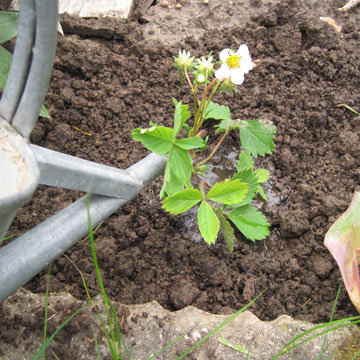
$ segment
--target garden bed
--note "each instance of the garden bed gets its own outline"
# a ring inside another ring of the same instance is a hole
[[[206,24],[202,23],[201,36],[188,35],[179,25],[183,38],[165,43],[152,27],[156,14],[152,8],[148,15],[129,22],[107,18],[87,20],[62,15],[61,20],[66,36],[59,37],[53,75],[45,104],[51,115],[51,119],[41,118],[31,136],[32,143],[92,161],[125,169],[149,153],[131,138],[131,129],[139,127],[147,127],[150,121],[172,126],[173,112],[172,97],[192,103],[186,88],[180,88],[172,58],[182,47],[197,56],[211,54],[217,56],[224,47],[236,48],[243,43],[247,44],[258,66],[249,73],[237,94],[218,96],[213,100],[231,107],[233,118],[249,119],[260,118],[272,121],[277,127],[276,148],[273,154],[262,159],[257,165],[270,170],[270,179],[267,189],[270,202],[261,206],[271,224],[271,235],[267,240],[254,243],[238,239],[233,253],[229,253],[220,237],[214,247],[194,240],[196,235],[184,217],[170,215],[161,209],[159,194],[161,179],[155,182],[101,225],[96,234],[96,246],[106,290],[111,298],[126,304],[137,304],[157,300],[165,309],[178,310],[190,305],[216,314],[231,313],[245,305],[266,287],[266,292],[252,307],[252,312],[262,320],[272,320],[282,314],[313,322],[328,322],[341,274],[323,243],[324,235],[331,225],[347,208],[355,190],[360,191],[359,142],[360,118],[346,108],[337,106],[344,103],[359,111],[360,66],[359,49],[360,9],[356,8],[346,15],[336,11],[343,1],[292,1],[269,4],[264,9],[258,1],[248,2],[253,14],[220,30],[210,16],[220,17],[218,9],[210,7],[216,2],[211,0],[209,6],[203,5]],[[8,234],[21,234],[79,198],[78,192],[40,186],[33,198],[19,213]],[[79,271],[63,256],[52,264],[51,293],[67,291],[79,299],[86,299]],[[66,253],[82,271],[92,296],[99,292],[89,244],[85,241]],[[235,134],[226,140],[223,152],[215,160],[218,166],[226,166],[225,154],[239,150],[239,138]],[[336,319],[357,314],[343,290],[336,311]],[[182,10],[166,9],[159,4],[155,8],[171,21],[186,22],[181,11],[191,4],[185,2]],[[27,284],[26,288],[36,293],[45,292],[47,272],[43,272]],[[339,32],[330,24],[319,20],[319,16],[331,16],[343,29]],[[235,16],[225,11],[223,22]]]

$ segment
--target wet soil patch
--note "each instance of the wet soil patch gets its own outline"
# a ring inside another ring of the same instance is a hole
[[[237,94],[217,96],[215,100],[231,107],[233,118],[249,119],[260,118],[270,120],[277,126],[276,149],[272,155],[262,159],[258,165],[266,168],[272,173],[268,188],[276,202],[262,206],[272,225],[272,234],[267,240],[251,243],[239,238],[234,253],[229,253],[220,237],[215,247],[193,241],[193,234],[182,217],[175,217],[163,212],[158,195],[162,180],[154,182],[136,198],[103,223],[96,233],[96,246],[105,286],[110,297],[127,304],[143,303],[154,299],[167,309],[174,310],[190,305],[215,313],[229,313],[242,307],[266,287],[268,292],[252,306],[253,313],[263,320],[273,319],[282,314],[315,322],[328,321],[340,278],[338,268],[323,244],[324,235],[331,225],[347,207],[360,181],[359,117],[337,105],[345,103],[359,111],[360,61],[358,53],[360,22],[360,12],[357,8],[347,16],[335,13],[340,1],[328,1],[334,12],[334,18],[344,26],[340,34],[328,24],[320,21],[317,13],[293,1],[270,7],[267,12],[220,33],[210,27],[200,39],[187,38],[183,46],[197,56],[210,53],[217,54],[224,48],[246,43],[258,65],[247,77]],[[63,15],[62,23],[66,36],[59,38],[53,75],[46,101],[52,119],[41,118],[32,133],[31,140],[35,144],[85,159],[125,169],[149,153],[131,138],[131,129],[148,126],[150,121],[171,127],[173,115],[172,97],[192,102],[185,89],[180,89],[172,58],[178,50],[156,43],[147,44],[141,23],[105,19],[85,20]],[[81,195],[76,192],[40,186],[32,200],[18,214],[8,234],[20,234],[76,200]],[[79,299],[86,298],[79,272],[63,256],[52,264],[51,292],[67,290]],[[66,253],[83,272],[91,294],[98,294],[98,288],[88,242],[83,242]],[[355,310],[342,290],[337,309],[337,317],[353,315]],[[43,272],[25,286],[33,292],[45,292],[47,274]],[[238,138],[235,134],[226,140],[224,154],[239,148]]]

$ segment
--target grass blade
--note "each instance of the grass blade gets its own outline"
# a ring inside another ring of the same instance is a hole
[[[116,310],[113,305],[111,301],[110,300],[110,305],[113,316],[113,321],[115,325],[116,335],[117,336],[118,348],[120,354],[120,358],[122,358],[122,348],[124,348],[126,354],[129,359],[131,358],[131,357],[121,334],[118,317],[117,318]],[[131,349],[133,354],[136,360],[138,359],[132,348]]]
[[[108,339],[108,341],[111,353],[114,359],[118,360],[119,359],[118,355],[116,351],[116,343],[114,331],[112,321],[112,319],[109,307],[109,300],[105,290],[100,271],[96,254],[94,238],[89,208],[89,192],[86,196],[87,210],[88,219],[89,233],[89,237],[92,255],[96,274],[99,285],[103,299],[105,309],[107,316],[109,326],[110,330],[111,340],[111,345]],[[102,324],[106,336],[106,327]]]
[[[95,344],[98,355],[99,360],[102,360],[102,357],[99,346],[95,332],[93,328],[91,327],[92,334],[94,339]]]
[[[352,360],[354,360],[358,359],[358,356],[360,356],[360,350],[359,350],[353,355]]]
[[[6,241],[9,240],[14,237],[18,235],[16,234],[12,234],[14,235],[11,235],[2,239],[0,239],[0,244],[1,244]]]
[[[44,324],[43,341],[45,343],[47,339],[47,328],[48,312],[48,308],[49,290],[50,285],[51,269],[51,263],[48,268],[48,272],[46,289],[45,306]],[[43,356],[43,360],[45,360],[46,356],[45,357],[45,352],[44,350]]]
[[[220,336],[218,339],[219,342],[224,345],[231,348],[236,351],[240,352],[246,355],[247,355],[247,357],[251,355],[252,356],[256,357],[255,355],[251,354],[250,354],[249,350],[239,345],[234,345],[228,340],[221,335],[221,333],[220,332]]]
[[[52,353],[52,354],[56,360],[61,360],[59,358],[53,350]]]
[[[76,268],[80,275],[86,292],[87,296],[93,307],[95,307],[94,301],[93,300],[89,293],[87,285],[84,277],[83,274],[76,264],[65,254],[63,254],[66,259]],[[97,311],[96,313],[99,321],[102,327],[109,346],[110,350],[111,353],[116,352],[112,343],[112,340],[106,328],[106,326],[102,318],[100,313]]]
[[[208,333],[208,334],[198,341],[189,349],[178,358],[177,360],[181,360],[182,359],[189,354],[205,341],[211,336],[213,335],[233,320],[239,315],[243,312],[249,307],[261,296],[262,296],[267,289],[265,289],[259,294],[245,306],[232,315],[222,323],[213,330]]]
[[[317,337],[339,329],[345,327],[355,324],[360,323],[360,316],[346,318],[330,322],[316,326],[308,330],[297,336],[287,344],[283,347],[286,349],[282,351],[274,356],[271,360],[274,360],[280,357],[290,351]],[[327,328],[327,330],[314,335],[296,344],[294,343],[301,338],[317,330],[322,328]],[[332,325],[337,325],[331,328],[328,327]],[[295,344],[292,347],[291,344]],[[338,326],[337,324],[342,324]]]
[[[188,335],[191,330],[190,331],[181,335],[171,342],[164,347],[160,350],[154,354],[150,356],[149,356],[147,360],[151,360],[154,359],[162,353],[185,337],[187,335]]]
[[[81,277],[84,287],[86,294],[89,300],[92,304],[94,306],[93,300],[90,295],[88,289],[85,279],[82,272],[76,264],[72,261],[70,257],[69,257],[64,253],[63,255],[75,268],[79,273]]]
[[[336,296],[333,304],[332,311],[330,317],[330,321],[333,321],[333,319],[336,307],[342,286],[343,280],[341,279]],[[325,350],[325,346],[327,341],[327,338],[328,334],[326,334],[324,338],[320,353],[318,359],[319,360],[322,358],[324,350]]]
[[[52,334],[48,339],[35,354],[30,360],[37,360],[43,353],[53,340],[55,337],[61,330],[64,327],[77,315],[86,307],[91,303],[87,302],[76,311],[67,318]]]
[[[346,104],[340,104],[336,106],[339,107],[344,107],[349,110],[353,112],[355,114],[359,116],[360,114],[352,108]]]

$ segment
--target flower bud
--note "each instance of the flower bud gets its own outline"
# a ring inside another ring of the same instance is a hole
[[[214,67],[213,58],[212,56],[209,56],[207,60],[203,55],[201,59],[197,59],[197,63],[196,67],[200,73],[201,72],[204,76],[209,76],[211,77],[214,71]]]
[[[203,84],[206,80],[205,76],[200,72],[199,72],[196,77],[196,82],[200,84]]]
[[[191,58],[189,50],[187,53],[185,50],[179,52],[178,57],[174,57],[175,63],[174,63],[177,67],[179,71],[184,71],[184,70],[186,66],[187,71],[191,71],[194,65],[194,57],[192,57]]]
[[[222,81],[220,89],[220,93],[226,92],[230,93],[234,90],[237,91],[236,84],[233,83],[230,78],[226,78]]]

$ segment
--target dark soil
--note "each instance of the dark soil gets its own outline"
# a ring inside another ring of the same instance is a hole
[[[338,104],[345,103],[359,111],[360,65],[359,49],[360,9],[355,9],[346,15],[335,13],[344,1],[329,1],[334,10],[334,19],[344,26],[340,34],[313,12],[299,7],[294,0],[270,7],[265,15],[254,17],[247,23],[220,33],[211,28],[198,42],[189,37],[183,46],[197,56],[212,53],[216,55],[225,47],[238,48],[238,41],[248,45],[253,58],[259,60],[257,68],[249,73],[237,94],[217,96],[215,100],[231,107],[233,118],[262,118],[272,121],[277,126],[276,149],[273,154],[262,159],[259,164],[271,172],[269,191],[274,201],[263,208],[272,226],[272,234],[268,239],[254,243],[239,240],[233,253],[228,252],[219,237],[217,247],[192,241],[194,234],[186,227],[184,218],[171,216],[161,209],[158,195],[162,180],[154,182],[136,198],[103,223],[96,234],[97,253],[106,289],[111,298],[127,304],[143,303],[154,299],[167,309],[175,310],[191,305],[213,313],[229,313],[244,306],[263,289],[268,290],[252,307],[253,313],[263,320],[271,320],[282,314],[315,322],[328,321],[340,278],[336,264],[323,244],[324,234],[350,203],[354,191],[360,189],[359,144],[360,118]],[[62,22],[66,37],[59,37],[55,64],[46,104],[52,119],[41,118],[32,134],[31,141],[36,144],[85,159],[125,169],[146,155],[148,151],[131,139],[131,128],[147,127],[150,120],[171,127],[173,115],[172,97],[192,102],[184,88],[179,96],[177,76],[172,64],[175,51],[158,43],[154,48],[146,45],[141,21],[127,22],[107,19],[85,20],[64,16]],[[34,197],[19,213],[9,232],[21,234],[79,198],[78,192],[40,186]],[[63,257],[52,264],[51,292],[66,290],[80,299],[86,298],[79,272]],[[66,253],[83,272],[91,294],[99,293],[89,245],[85,242]],[[337,318],[357,314],[346,294],[342,290],[336,312]],[[43,272],[25,286],[33,292],[45,292],[47,272]],[[225,144],[224,154],[240,147],[235,133]]]

